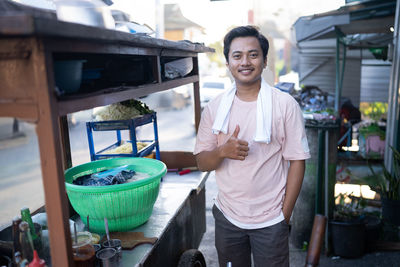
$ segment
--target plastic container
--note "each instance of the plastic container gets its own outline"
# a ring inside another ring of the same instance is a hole
[[[364,254],[365,250],[365,224],[360,222],[347,222],[331,221],[329,223],[331,228],[333,249],[334,254],[346,258],[355,258],[360,257]]]
[[[128,231],[146,222],[150,216],[159,191],[160,181],[167,171],[166,165],[162,162],[157,160],[146,158],[114,158],[110,159],[100,160],[80,165],[69,169],[65,172],[66,186],[67,193],[71,203],[76,212],[81,216],[82,221],[86,224],[86,219],[89,214],[90,218],[90,230],[97,233],[105,233],[104,218],[107,218],[110,232],[117,231]],[[95,173],[123,165],[131,165],[136,172],[149,174],[149,177],[134,182],[105,186],[81,186],[72,184],[73,180],[84,175]]]
[[[73,256],[74,262],[76,267],[86,267],[93,266],[95,259],[95,250],[91,242],[92,237],[90,233],[88,232],[80,232],[82,233],[77,233],[77,237],[75,241],[75,235],[72,236],[72,242]]]
[[[102,1],[98,0],[56,0],[55,2],[56,6],[57,18],[63,21],[82,24],[90,26],[112,29],[115,29],[115,22],[112,16],[111,12]]]
[[[79,90],[81,84],[82,78],[82,70],[83,64],[87,60],[62,60],[58,61],[54,61],[54,68],[55,82],[58,89],[58,94],[64,94],[73,93]]]

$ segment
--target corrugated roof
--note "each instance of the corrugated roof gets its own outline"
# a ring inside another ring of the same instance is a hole
[[[310,16],[305,16],[301,17],[295,22],[294,26],[297,42],[320,39],[335,38],[339,35],[343,35],[348,36],[356,34],[379,34],[379,38],[386,40],[392,38],[393,34],[389,29],[394,25],[394,21],[396,2],[395,0],[374,0],[372,1],[356,2],[343,6],[339,9]],[[388,35],[383,38],[382,35]],[[362,45],[362,42],[357,45]]]

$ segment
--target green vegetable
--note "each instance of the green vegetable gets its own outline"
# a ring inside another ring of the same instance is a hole
[[[128,100],[120,102],[120,104],[130,108],[134,108],[138,111],[139,111],[141,115],[153,113],[153,111],[144,103],[140,101],[134,99]]]

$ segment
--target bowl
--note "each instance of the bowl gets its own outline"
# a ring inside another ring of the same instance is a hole
[[[55,60],[54,63],[54,74],[56,86],[58,87],[58,93],[63,94],[73,93],[79,90],[81,84],[82,78],[82,70],[83,64],[87,60]]]
[[[88,214],[90,218],[90,231],[98,233],[105,234],[104,218],[107,218],[110,232],[119,231],[128,231],[146,222],[151,215],[155,201],[158,195],[161,178],[165,175],[167,170],[166,165],[162,162],[154,159],[144,158],[112,158],[86,163],[66,170],[65,175],[65,183],[68,196],[72,206],[79,215],[85,224]],[[120,166],[129,164],[129,168],[141,173],[145,173],[149,177],[136,181],[127,183],[104,186],[82,186],[72,184],[73,180],[81,176],[95,173]]]

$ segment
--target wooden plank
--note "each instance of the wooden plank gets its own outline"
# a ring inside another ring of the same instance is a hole
[[[16,14],[12,15],[4,15],[0,16],[0,35],[21,35],[25,36],[30,35],[39,35],[45,37],[55,37],[85,40],[96,40],[96,42],[114,43],[118,43],[122,45],[126,45],[140,47],[149,47],[171,49],[186,51],[190,51],[198,53],[205,52],[213,52],[213,49],[197,43],[171,41],[167,40],[132,34],[124,32],[79,24],[60,21],[53,19],[41,17],[33,17],[27,14]]]
[[[9,35],[25,35],[32,34],[34,31],[34,21],[33,17],[25,15],[26,14],[14,14],[10,15],[5,15],[0,16],[0,34]]]
[[[37,121],[38,119],[38,112],[39,114],[38,108],[36,104],[31,102],[9,102],[7,103],[0,103],[0,117],[10,117],[22,119],[32,121]]]
[[[53,86],[49,83],[47,78],[50,71],[43,66],[51,66],[51,55],[46,53],[40,49],[41,46],[38,40],[38,47],[33,51],[32,58],[34,65],[33,72],[36,78],[36,87],[39,111],[39,118],[37,126],[37,133],[40,150],[40,154],[44,188],[49,235],[51,250],[52,266],[62,267],[73,266],[72,249],[69,226],[68,202],[65,187],[62,157],[61,151],[62,147],[60,137],[58,115],[55,111],[57,107],[56,99],[53,93]]]
[[[163,49],[158,48],[140,47],[134,47],[126,45],[119,45],[120,49],[119,53],[121,54],[134,55],[153,56],[157,56],[161,53],[159,52]]]
[[[181,57],[197,57],[197,53],[193,52],[189,52],[176,50],[163,49],[161,52],[161,56]]]
[[[0,88],[0,99],[34,98],[34,93],[31,89],[34,78],[32,74],[32,62],[30,58],[31,51],[34,44],[33,38],[14,38],[10,39],[0,39],[0,79],[1,83]],[[24,80],[20,78],[24,76]]]
[[[129,87],[109,88],[109,89],[100,91],[95,94],[85,95],[78,95],[64,98],[59,101],[59,106],[58,115],[66,115],[66,114],[78,111],[106,105],[130,99],[137,98],[153,93],[173,88],[190,83],[194,83],[199,79],[198,75],[194,75],[188,77],[167,81],[161,83],[144,85],[144,86],[133,87]]]
[[[35,32],[41,35],[48,36],[54,36],[78,39],[93,39],[101,42],[125,44],[140,47],[150,47],[169,48],[190,51],[195,51],[197,49],[202,49],[202,47],[197,47],[193,44],[178,42],[132,34],[124,32],[79,24],[60,21],[43,18],[35,18]]]
[[[98,42],[94,40],[80,40],[78,41],[75,39],[57,38],[57,39],[46,37],[45,40],[46,49],[50,50],[56,53],[88,53],[92,54],[95,53],[106,54],[104,53],[111,54],[138,55],[149,56],[156,56],[160,54],[161,49],[159,48],[142,47],[132,46],[115,42],[112,43]]]
[[[119,54],[120,48],[118,44],[96,42],[95,40],[80,40],[63,38],[43,37],[44,44],[46,49],[55,53],[110,53]]]

